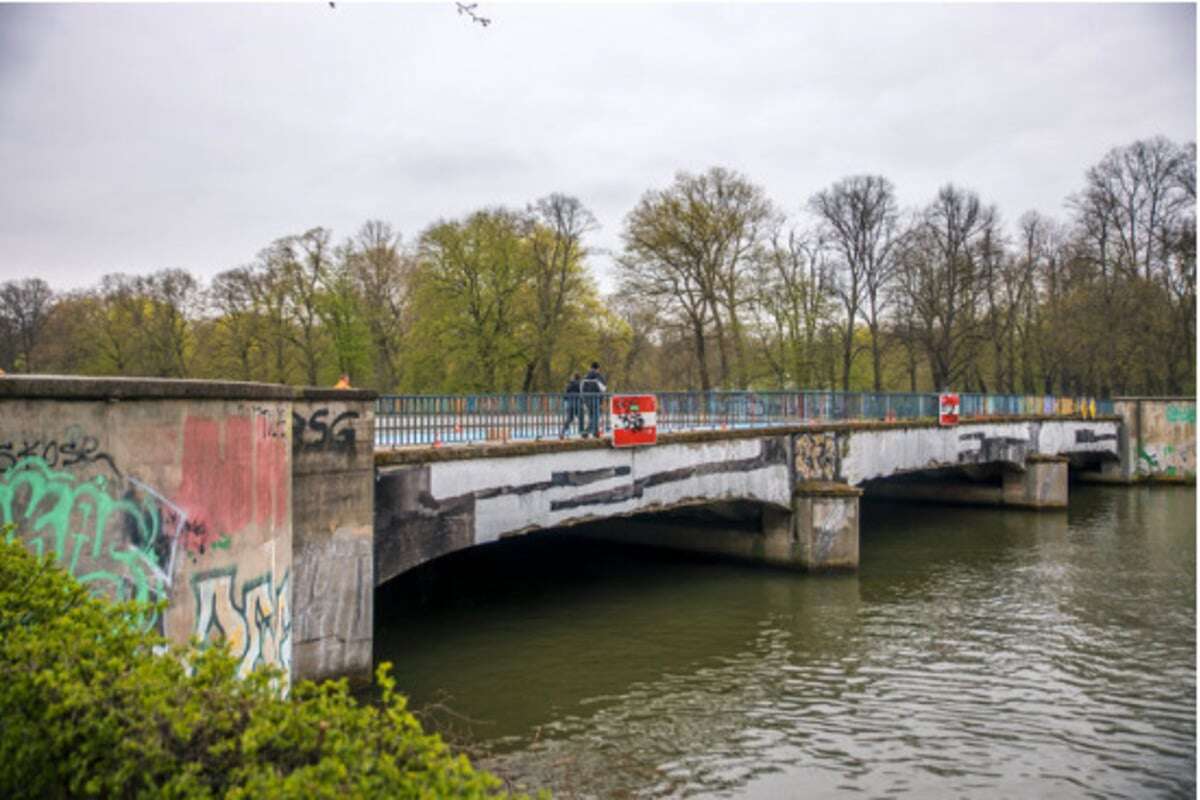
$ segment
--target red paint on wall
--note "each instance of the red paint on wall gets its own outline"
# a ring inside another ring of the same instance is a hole
[[[266,420],[247,417],[230,417],[225,420],[190,416],[185,422],[183,440],[182,481],[175,501],[187,514],[188,522],[201,534],[184,537],[189,550],[201,552],[226,536],[233,536],[253,522],[271,529],[285,521],[289,498],[290,480],[284,480],[286,469],[286,443],[283,438],[271,436]]]
[[[290,498],[290,473],[288,469],[286,439],[281,436],[272,436],[270,420],[260,416],[256,421],[255,450],[255,473],[256,491],[255,520],[259,525],[282,524],[287,516]]]

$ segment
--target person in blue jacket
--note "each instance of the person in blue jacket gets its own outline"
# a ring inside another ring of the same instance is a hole
[[[584,422],[580,393],[582,382],[580,374],[576,372],[568,382],[564,394],[566,418],[560,432],[560,440],[567,434],[574,421],[579,433],[583,434]]]
[[[607,391],[606,380],[600,371],[598,362],[592,362],[591,368],[583,379],[581,387],[584,398],[585,408],[587,412],[586,429],[585,436],[599,437],[599,431],[603,396]]]

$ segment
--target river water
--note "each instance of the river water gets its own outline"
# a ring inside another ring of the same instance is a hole
[[[427,723],[518,789],[545,787],[564,797],[1160,797],[1196,795],[1196,652],[1195,491],[1184,488],[1073,487],[1067,514],[863,502],[860,572],[845,576],[810,576],[583,541],[557,532],[454,555],[383,588],[377,598],[376,660],[393,660],[398,681]]]

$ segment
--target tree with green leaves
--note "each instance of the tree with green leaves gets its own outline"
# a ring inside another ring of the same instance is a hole
[[[742,311],[750,299],[748,278],[757,256],[778,215],[764,191],[737,172],[714,166],[700,176],[680,171],[669,188],[647,192],[626,218],[623,233],[624,251],[618,262],[621,273],[621,291],[653,296],[665,312],[673,316],[689,330],[702,390],[712,389],[707,344],[714,338],[718,356],[718,384],[727,387],[733,382],[743,386],[748,383],[748,360],[745,350]]]

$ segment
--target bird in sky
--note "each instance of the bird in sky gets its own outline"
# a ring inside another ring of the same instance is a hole
[[[475,10],[478,6],[478,3],[470,3],[456,2],[457,10],[460,15],[467,15],[474,22],[479,23],[482,27],[486,27],[491,24],[491,20],[476,13]]]

